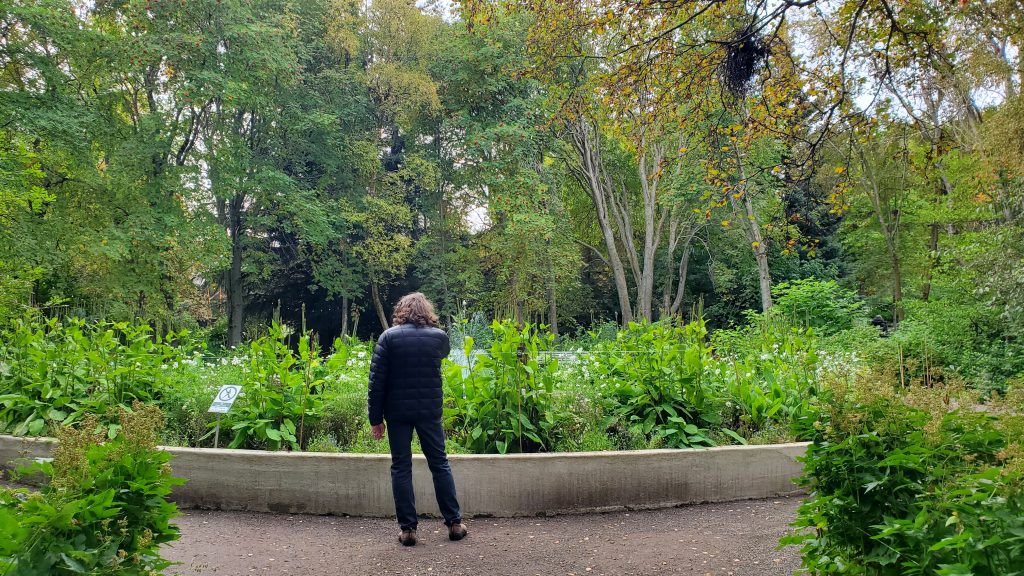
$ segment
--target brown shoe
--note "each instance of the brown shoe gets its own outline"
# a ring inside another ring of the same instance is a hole
[[[417,541],[416,534],[416,530],[402,530],[402,531],[398,539],[401,544],[405,546],[414,546]]]
[[[453,541],[457,541],[462,539],[466,537],[468,533],[466,526],[460,522],[461,523],[451,525],[449,528],[449,539]]]

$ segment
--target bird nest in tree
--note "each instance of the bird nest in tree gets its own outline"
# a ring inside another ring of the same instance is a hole
[[[756,31],[751,26],[733,33],[724,43],[726,54],[720,71],[724,85],[733,96],[738,97],[744,96],[750,82],[758,72],[770,53],[768,46]]]

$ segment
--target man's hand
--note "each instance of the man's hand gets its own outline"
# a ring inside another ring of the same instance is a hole
[[[384,437],[386,430],[386,425],[383,423],[377,425],[373,425],[371,428],[374,439],[379,441]]]

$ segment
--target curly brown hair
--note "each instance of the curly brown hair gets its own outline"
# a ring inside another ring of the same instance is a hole
[[[392,321],[393,325],[408,324],[413,324],[420,327],[426,326],[439,327],[439,320],[434,310],[433,304],[427,299],[425,295],[419,292],[414,292],[402,297],[394,308]]]

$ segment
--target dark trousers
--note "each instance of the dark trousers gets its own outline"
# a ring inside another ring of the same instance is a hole
[[[461,515],[456,493],[454,481],[445,451],[443,427],[440,420],[428,420],[415,422],[387,421],[387,431],[392,458],[391,472],[393,492],[397,517],[402,530],[417,529],[417,517],[412,478],[412,459],[411,444],[413,428],[415,429],[432,475],[435,494],[439,508],[443,516],[445,525],[450,526],[461,522]]]

